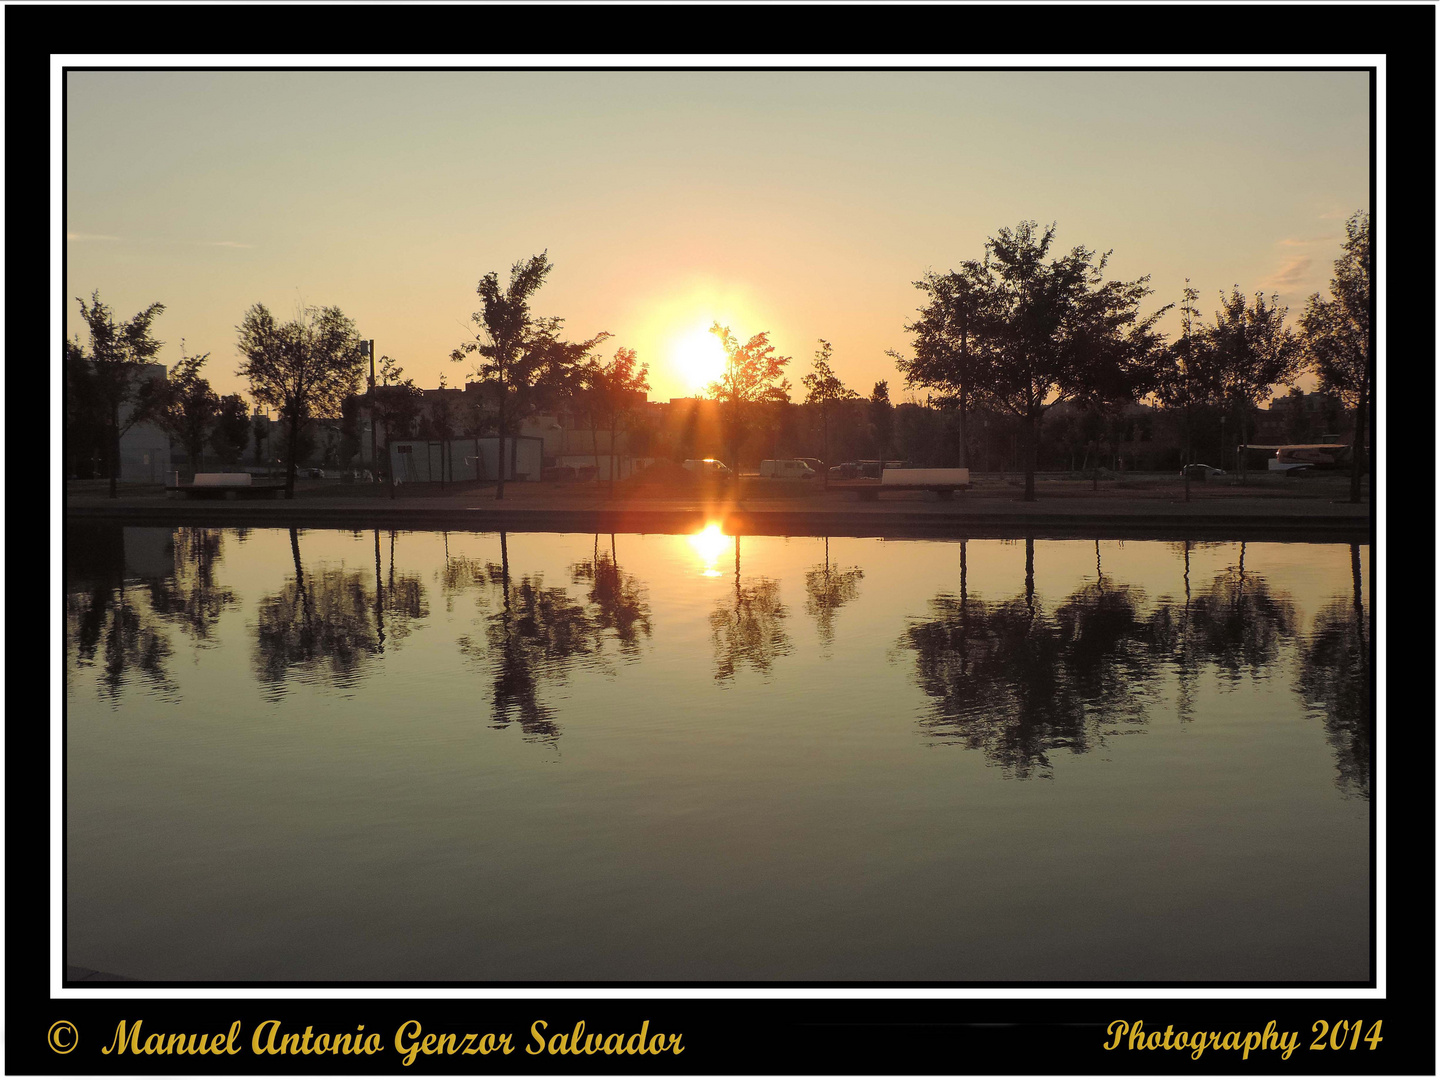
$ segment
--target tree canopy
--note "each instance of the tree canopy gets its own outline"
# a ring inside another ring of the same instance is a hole
[[[1346,239],[1341,257],[1335,261],[1329,300],[1323,300],[1317,292],[1309,298],[1301,323],[1305,353],[1319,380],[1321,391],[1337,396],[1347,408],[1356,409],[1351,502],[1359,502],[1366,420],[1373,377],[1371,363],[1371,232],[1369,215],[1360,210],[1346,222]]]
[[[286,452],[287,462],[286,497],[292,498],[304,423],[315,416],[340,416],[345,396],[356,391],[362,372],[362,356],[355,324],[337,307],[306,307],[290,322],[280,323],[263,304],[256,303],[246,313],[238,330],[242,363],[236,374],[248,379],[255,401],[279,409],[287,425]]]
[[[758,333],[742,344],[727,327],[715,322],[709,331],[719,339],[727,357],[726,369],[720,378],[707,388],[707,394],[718,402],[728,404],[727,415],[732,459],[731,467],[739,474],[739,448],[752,408],[758,404],[781,404],[789,401],[790,382],[782,374],[791,357],[778,354],[769,340],[768,331]]]

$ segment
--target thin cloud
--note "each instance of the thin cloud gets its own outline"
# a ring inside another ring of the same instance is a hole
[[[67,241],[75,241],[79,242],[94,241],[117,241],[122,239],[116,236],[97,234],[79,233],[67,231],[66,237]]]
[[[1277,271],[1260,282],[1262,292],[1289,292],[1296,288],[1299,283],[1305,280],[1313,259],[1308,256],[1298,256],[1285,262]]]
[[[1333,234],[1323,236],[1307,238],[1285,238],[1277,241],[1277,246],[1288,247],[1305,247],[1328,242],[1335,240],[1337,236]]]
[[[233,248],[241,248],[246,249],[255,247],[253,244],[231,241],[206,242],[210,246]]]

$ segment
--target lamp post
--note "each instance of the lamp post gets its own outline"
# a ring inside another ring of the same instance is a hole
[[[1222,414],[1220,419],[1221,431],[1221,464],[1220,468],[1224,471],[1226,462],[1226,442],[1225,433],[1226,417]]]
[[[362,340],[360,344],[362,358],[368,359],[369,365],[368,385],[370,402],[369,417],[371,440],[371,452],[372,484],[378,484],[378,457],[375,406],[375,362],[374,339]]]

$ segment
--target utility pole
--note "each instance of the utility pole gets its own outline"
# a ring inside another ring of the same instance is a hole
[[[371,430],[371,450],[372,484],[378,484],[378,460],[376,424],[375,373],[375,359],[374,340],[370,339],[360,342],[362,356],[368,357],[369,363],[368,390],[369,404],[369,423]]]

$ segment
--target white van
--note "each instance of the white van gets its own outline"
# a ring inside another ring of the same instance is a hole
[[[771,459],[761,461],[759,475],[763,477],[795,479],[812,479],[817,475],[816,471],[804,461],[797,459]]]
[[[713,477],[728,478],[733,474],[727,465],[716,459],[709,458],[705,459],[688,459],[683,462],[683,467],[690,471],[698,473],[703,477]]]

